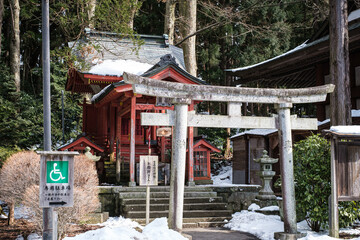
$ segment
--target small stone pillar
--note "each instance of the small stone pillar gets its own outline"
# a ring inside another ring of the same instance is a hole
[[[258,158],[259,159],[254,159],[255,162],[260,163],[261,167],[261,171],[258,173],[260,177],[262,180],[262,187],[260,191],[259,190],[259,195],[256,196],[256,200],[257,199],[261,201],[271,201],[268,203],[272,203],[274,199],[276,201],[276,197],[270,185],[273,177],[275,175],[275,171],[272,171],[272,164],[277,163],[279,159],[275,158],[271,158],[267,155],[267,151],[265,150],[264,149],[262,157]]]

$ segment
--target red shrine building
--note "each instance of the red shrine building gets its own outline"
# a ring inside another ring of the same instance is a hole
[[[76,43],[77,55],[90,65],[86,70],[80,70],[73,68],[69,70],[66,90],[84,95],[83,106],[83,134],[76,140],[62,147],[58,150],[73,150],[83,152],[86,147],[90,147],[92,153],[101,157],[97,163],[97,169],[102,182],[111,183],[115,182],[116,161],[120,170],[120,182],[135,185],[138,170],[137,165],[140,155],[157,155],[159,159],[159,174],[166,185],[170,173],[169,169],[171,158],[171,136],[172,129],[161,126],[146,127],[141,125],[141,112],[149,112],[164,113],[175,108],[171,105],[166,103],[165,99],[133,93],[131,84],[124,84],[122,75],[124,71],[133,73],[161,81],[167,81],[191,84],[206,84],[202,80],[189,74],[185,69],[182,50],[167,43],[167,36],[153,36],[143,35],[139,36],[143,44],[138,48],[134,50],[131,40],[127,38],[118,39],[114,34],[87,30],[85,39],[81,43]],[[186,174],[188,184],[211,182],[210,171],[210,152],[221,152],[204,139],[194,137],[195,128],[188,127],[187,169]],[[197,103],[193,101],[188,110],[193,111]],[[162,129],[170,133],[166,135],[158,134]]]

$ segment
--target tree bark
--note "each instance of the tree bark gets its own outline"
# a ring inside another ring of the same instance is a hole
[[[20,38],[20,9],[19,0],[10,0],[11,21],[12,29],[10,41],[10,66],[11,72],[14,78],[15,88],[16,86],[16,92],[20,92]]]
[[[9,209],[8,220],[8,225],[10,226],[14,224],[14,206],[15,206],[13,202],[10,202],[8,205]]]
[[[88,8],[87,10],[88,14],[89,28],[93,29],[94,27],[94,20],[93,18],[95,14],[96,4],[96,0],[90,0],[88,3]]]
[[[179,8],[182,21],[180,28],[180,30],[182,37],[185,37],[195,32],[196,32],[196,18],[197,0],[179,0]],[[195,35],[183,42],[182,46],[184,54],[185,66],[188,72],[192,75],[196,77],[197,75],[196,51],[196,37]]]
[[[1,49],[2,45],[1,43],[2,41],[2,24],[3,20],[4,6],[4,0],[0,0],[0,57],[1,55],[1,51],[2,47]]]
[[[350,90],[349,67],[349,49],[348,26],[347,1],[330,0],[330,25],[329,29],[330,43],[330,73],[331,81],[336,87],[334,92],[330,94],[331,118],[331,126],[342,125],[351,125],[352,121],[351,116],[351,99]]]
[[[164,22],[164,33],[168,35],[169,39],[169,44],[173,45],[174,43],[174,34],[175,18],[176,0],[167,0],[166,3],[165,24]]]

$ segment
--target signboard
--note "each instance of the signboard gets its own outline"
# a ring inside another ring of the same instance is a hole
[[[337,176],[336,183],[337,181],[338,199],[340,201],[359,201],[360,199],[360,143],[356,142],[341,142],[339,141],[337,145],[337,157],[336,166]]]
[[[41,154],[41,158],[40,162],[41,166],[40,173],[40,207],[44,208],[51,207],[69,207],[73,206],[73,194],[74,180],[73,176],[74,168],[74,155],[79,154],[76,152],[52,152],[37,152]]]
[[[168,127],[161,127],[163,128],[158,128],[156,132],[157,136],[160,137],[167,137],[171,136],[172,132],[172,128]]]
[[[172,106],[172,100],[171,98],[161,97],[156,97],[156,101],[155,105],[157,106],[170,107]]]
[[[140,156],[140,172],[139,185],[142,186],[154,186],[158,185],[158,156],[151,156],[145,155],[147,156],[142,155],[144,156]]]

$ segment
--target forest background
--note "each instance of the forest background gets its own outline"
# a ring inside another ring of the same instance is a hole
[[[227,86],[231,85],[231,78],[227,77],[223,70],[254,64],[283,53],[307,40],[328,17],[329,7],[328,0],[192,0],[188,1],[182,0],[130,0],[126,1],[102,0],[50,0],[51,93],[52,123],[52,145],[53,149],[81,134],[82,124],[81,107],[77,104],[82,101],[82,96],[68,92],[64,92],[65,125],[63,137],[62,130],[62,112],[61,93],[65,86],[68,68],[75,66],[77,60],[67,43],[81,39],[84,35],[84,29],[90,26],[102,31],[109,31],[119,33],[133,37],[135,44],[142,44],[136,41],[136,33],[154,35],[171,34],[174,46],[190,35],[194,35],[191,39],[196,39],[196,55],[197,75],[210,84]],[[43,143],[42,67],[41,34],[41,0],[0,0],[0,34],[1,38],[0,61],[0,165],[3,160],[12,153],[21,149],[42,149]],[[217,146],[223,145],[230,133],[225,129],[214,129],[202,128],[199,133],[205,135]],[[195,3],[196,29],[186,32],[181,29],[189,18],[180,7],[193,8]],[[212,115],[226,112],[225,105],[205,103],[199,107],[198,111],[209,111]],[[165,25],[169,19],[168,8],[173,6],[175,23],[173,32],[169,32]],[[185,52],[186,41],[179,45]]]

